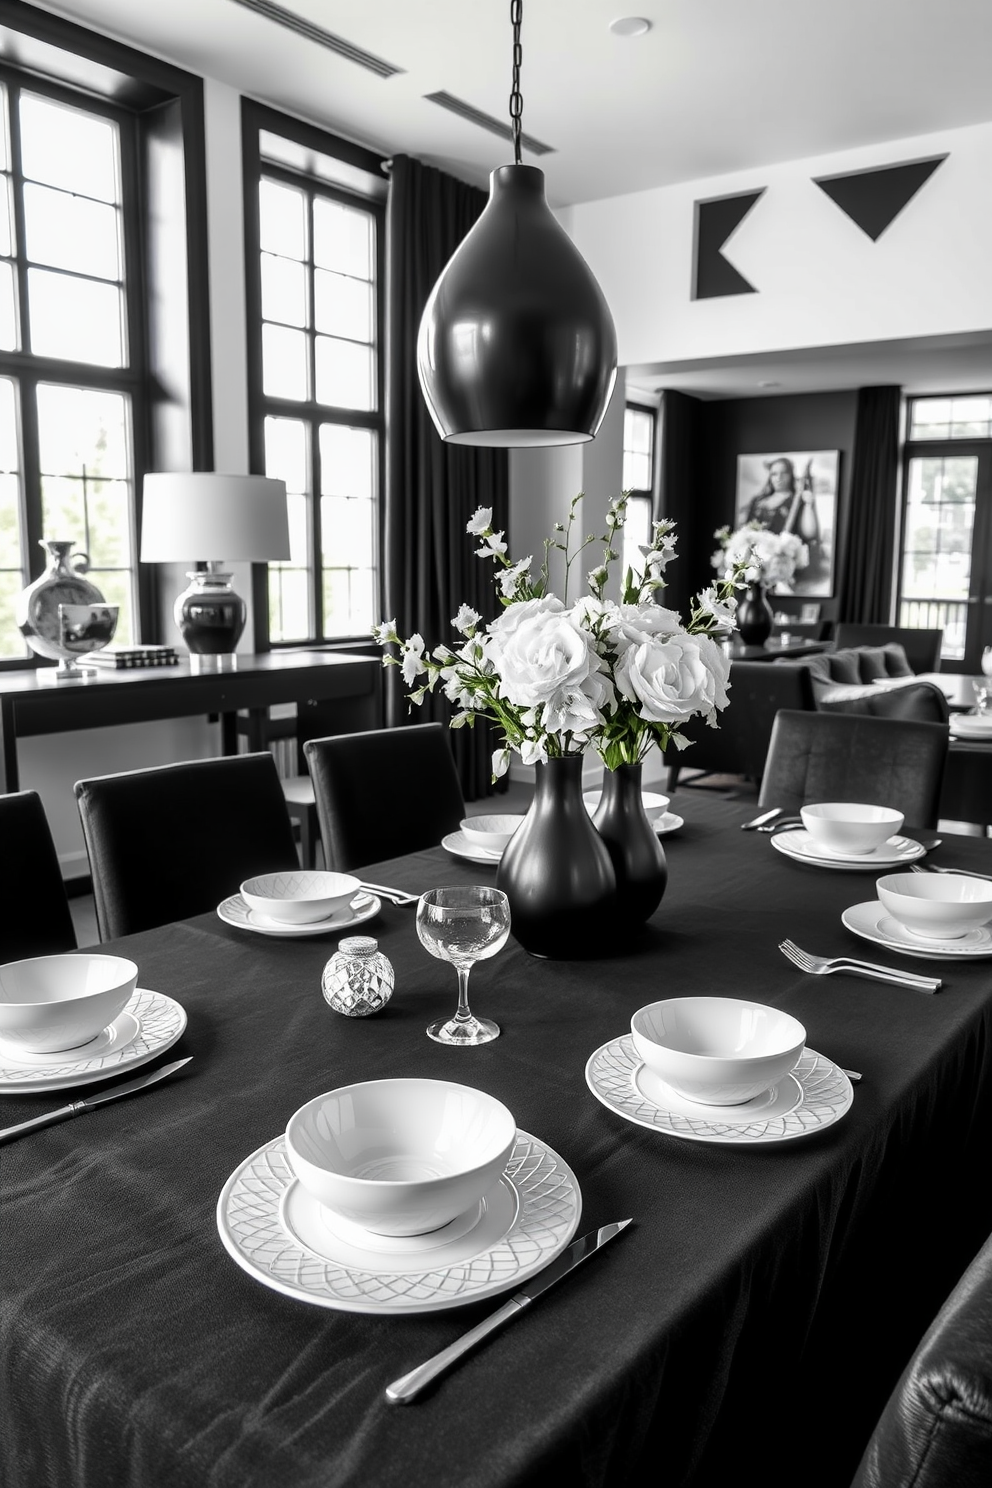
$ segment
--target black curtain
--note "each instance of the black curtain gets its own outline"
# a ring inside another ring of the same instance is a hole
[[[839,593],[838,620],[866,624],[889,624],[893,560],[897,516],[898,450],[901,391],[897,386],[879,386],[858,389],[850,490],[850,515]]]
[[[420,390],[415,356],[423,308],[440,273],[486,205],[487,194],[402,154],[392,159],[386,217],[386,482],[383,535],[385,612],[404,637],[419,631],[428,647],[458,643],[450,622],[464,602],[490,620],[497,612],[492,563],[473,556],[478,543],[465,532],[466,524],[478,506],[493,508],[493,527],[506,531],[508,523],[508,459],[506,451],[446,445],[436,432]],[[491,754],[496,742],[490,726],[482,724],[452,732],[451,740],[465,798],[491,794]],[[411,715],[398,669],[387,670],[387,723],[392,724],[450,719],[452,708],[441,695],[429,699]]]
[[[692,597],[715,578],[710,562],[715,546],[712,535],[715,525],[707,516],[709,511],[708,482],[704,458],[703,405],[694,397],[667,389],[662,395],[662,430],[658,516],[673,520],[677,525],[676,559],[664,574],[668,584],[658,600],[687,618]]]

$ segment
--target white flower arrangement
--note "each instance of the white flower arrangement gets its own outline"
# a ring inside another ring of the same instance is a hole
[[[732,563],[728,576],[696,596],[687,625],[656,601],[676,545],[673,523],[656,521],[640,575],[627,568],[619,603],[603,598],[612,563],[618,559],[616,539],[626,520],[627,498],[624,493],[609,506],[604,561],[588,573],[589,594],[568,605],[569,571],[581,552],[596,539],[589,535],[571,552],[572,529],[581,495],[573,499],[568,518],[544,544],[544,559],[536,580],[531,575],[532,558],[510,561],[503,532],[493,532],[491,509],[479,508],[466,526],[468,533],[482,540],[476,555],[494,560],[502,613],[486,627],[474,609],[463,604],[451,623],[463,639],[456,650],[442,644],[429,653],[420,634],[401,640],[394,621],[385,621],[373,631],[378,644],[400,648],[383,657],[383,665],[399,665],[414,705],[438,684],[457,709],[450,726],[473,725],[477,717],[490,720],[501,730],[503,743],[493,756],[493,778],[506,772],[512,750],[528,765],[595,749],[609,769],[642,760],[652,743],[684,747],[689,742],[679,730],[689,718],[701,714],[712,727],[728,701],[729,661],[718,639],[732,631],[744,564]],[[564,597],[549,592],[549,554],[555,549],[564,555]]]
[[[736,569],[742,572],[745,583],[759,583],[776,593],[788,593],[797,569],[805,568],[810,560],[808,546],[794,533],[773,533],[758,522],[752,522],[732,532],[728,525],[713,534],[721,546],[712,559],[713,567],[723,574]]]

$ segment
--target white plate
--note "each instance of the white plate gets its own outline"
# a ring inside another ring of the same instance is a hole
[[[250,909],[240,894],[232,895],[217,907],[217,914],[224,922],[237,928],[268,936],[293,937],[328,934],[342,931],[371,918],[381,910],[381,901],[377,896],[362,892],[355,896],[350,905],[323,920],[301,924],[289,924],[271,920]]]
[[[837,1122],[852,1105],[853,1087],[841,1068],[807,1047],[792,1073],[801,1088],[802,1100],[790,1109],[786,1098],[777,1114],[774,1101],[766,1111],[757,1111],[752,1121],[741,1121],[736,1113],[732,1118],[674,1096],[660,1080],[652,1085],[650,1099],[641,1076],[635,1085],[634,1077],[640,1065],[631,1037],[625,1034],[600,1047],[590,1058],[585,1070],[588,1088],[605,1107],[632,1123],[684,1139],[703,1142],[748,1145],[773,1143],[805,1136]]]
[[[912,932],[889,914],[877,899],[852,906],[842,913],[842,923],[856,935],[892,950],[928,959],[960,959],[992,957],[992,931],[987,925],[969,932],[959,939],[943,941],[928,939]]]
[[[684,819],[672,812],[665,812],[661,817],[657,818],[653,825],[655,833],[660,837],[667,835],[681,828],[684,824]]]
[[[798,828],[774,834],[771,838],[772,845],[779,851],[795,860],[833,869],[876,871],[880,868],[910,863],[925,855],[926,849],[918,841],[900,836],[894,836],[868,854],[841,854],[824,849],[815,843],[805,828]]]
[[[956,736],[988,739],[992,739],[992,716],[983,716],[968,714],[952,714],[949,725],[951,734]]]
[[[478,847],[467,839],[460,830],[449,834],[442,838],[441,846],[454,856],[476,863],[497,866],[502,856],[502,851],[490,851]]]
[[[58,1055],[13,1055],[7,1045],[0,1052],[0,1093],[20,1094],[39,1093],[86,1084],[110,1078],[150,1061],[175,1043],[186,1028],[186,1013],[180,1005],[163,994],[138,988],[118,1018],[97,1039],[75,1051],[73,1059],[65,1052]]]
[[[357,1231],[357,1226],[341,1226],[301,1189],[288,1162],[283,1135],[271,1140],[242,1162],[223,1187],[216,1211],[221,1242],[236,1262],[259,1283],[292,1298],[336,1310],[394,1315],[431,1312],[469,1304],[517,1286],[553,1261],[574,1236],[581,1213],[581,1194],[574,1174],[558,1153],[520,1130],[504,1176],[477,1208],[479,1216],[464,1226],[462,1217],[442,1232],[417,1240],[415,1249]]]

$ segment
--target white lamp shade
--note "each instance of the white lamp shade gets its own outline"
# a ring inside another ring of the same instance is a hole
[[[251,475],[229,475],[209,473],[155,473],[144,477],[140,558],[142,562],[257,561],[289,560],[290,550],[286,489],[284,481]]]

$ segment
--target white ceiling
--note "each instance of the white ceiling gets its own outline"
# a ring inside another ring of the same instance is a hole
[[[549,156],[524,158],[546,170],[550,200],[561,205],[992,119],[992,3],[988,0],[524,0],[523,29],[523,129],[556,150]],[[512,46],[508,0],[278,0],[280,6],[405,70],[385,80],[230,0],[62,0],[46,7],[100,28],[281,108],[390,153],[403,150],[478,183],[511,157],[507,143],[423,99],[441,88],[506,123]],[[653,28],[642,38],[620,38],[608,31],[610,20],[632,13],[650,19]]]
[[[992,119],[992,0],[525,0],[523,23],[523,128],[556,152],[523,158],[545,170],[551,202],[563,205]],[[506,122],[512,47],[508,0],[277,0],[280,6],[404,70],[386,80],[230,0],[62,0],[47,7],[385,153],[407,152],[477,184],[512,157],[509,144],[425,100],[424,95],[441,89]],[[864,384],[868,381],[916,382],[920,391],[964,390],[992,383],[992,349],[986,342],[966,348],[953,344],[848,348],[718,364],[635,369],[634,377],[647,387],[676,386],[713,398]],[[650,19],[653,28],[641,38],[618,38],[609,31],[610,20],[633,13]]]

